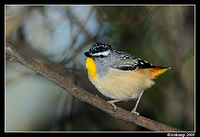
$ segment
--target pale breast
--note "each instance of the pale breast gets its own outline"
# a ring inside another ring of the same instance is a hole
[[[113,99],[116,99],[130,97],[137,98],[141,92],[148,88],[150,88],[154,83],[154,82],[151,78],[150,74],[143,70],[125,71],[124,71],[117,69],[109,68],[108,72],[107,73],[104,77],[100,78],[99,77],[95,78],[89,78],[91,81],[95,86],[103,95]]]

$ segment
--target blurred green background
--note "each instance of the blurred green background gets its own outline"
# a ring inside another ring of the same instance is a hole
[[[54,6],[52,5],[30,6],[26,5],[22,6],[9,5],[5,5],[5,13],[6,40],[25,52],[27,55],[63,76],[70,81],[89,92],[106,100],[110,100],[101,95],[89,81],[87,77],[87,72],[85,66],[85,57],[83,53],[89,50],[92,45],[97,42],[109,43],[114,48],[127,52],[135,56],[145,60],[155,65],[168,66],[172,66],[173,68],[157,78],[156,83],[153,87],[145,91],[139,105],[137,110],[141,115],[154,120],[182,130],[191,131],[195,130],[195,120],[194,113],[195,109],[194,68],[195,49],[194,36],[194,21],[195,15],[194,6],[190,5],[171,6],[167,5],[125,6],[69,5],[65,6],[61,5]],[[6,64],[5,85],[6,83],[5,98],[5,131],[111,131],[147,131],[147,129],[114,118],[94,107],[75,98],[54,84],[37,74],[16,62],[12,62],[7,59]],[[117,103],[118,106],[130,111],[134,106],[135,101]]]

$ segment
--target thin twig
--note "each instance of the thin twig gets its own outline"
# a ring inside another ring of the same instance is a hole
[[[88,35],[86,36],[90,38],[91,38],[90,34],[89,33],[85,28],[85,25],[88,21],[92,13],[94,8],[92,7],[91,7],[87,15],[84,20],[80,22],[69,8],[66,8],[67,12],[71,13],[70,14],[73,18],[78,27],[77,31],[76,31],[74,36],[72,37],[72,41],[70,46],[69,47],[65,47],[67,48],[61,53],[61,56],[64,56],[67,52],[69,50],[75,48],[73,47],[76,42],[76,40],[81,33],[81,32],[85,32],[84,34]]]
[[[6,49],[6,55],[9,59],[10,60],[18,62],[23,65],[41,75],[60,87],[67,91],[67,92],[80,99],[81,101],[86,102],[106,112],[110,115],[116,118],[121,119],[127,122],[135,124],[148,129],[158,131],[178,131],[180,130],[169,126],[150,119],[144,117],[139,115],[133,114],[121,108],[117,108],[117,110],[114,110],[112,105],[103,100],[96,96],[95,96],[88,92],[71,83],[67,80],[58,74],[52,71],[51,70],[35,61],[31,58],[27,56],[23,53],[15,48],[15,47],[8,43],[7,42]]]

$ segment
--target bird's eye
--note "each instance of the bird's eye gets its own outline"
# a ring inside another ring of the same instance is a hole
[[[103,58],[105,56],[101,55],[100,54],[100,58]]]

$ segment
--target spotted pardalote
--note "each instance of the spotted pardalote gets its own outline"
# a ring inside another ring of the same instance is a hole
[[[95,43],[89,50],[89,52],[85,52],[86,60],[86,66],[88,73],[88,78],[97,89],[101,93],[105,96],[109,98],[114,99],[107,102],[113,105],[115,109],[117,108],[114,103],[125,100],[134,99],[138,99],[134,108],[131,112],[138,114],[140,114],[136,112],[136,109],[140,100],[144,90],[151,87],[156,82],[152,81],[167,70],[172,67],[155,66],[148,62],[139,58],[133,56],[127,53],[114,49],[112,49],[110,45],[102,43]]]

